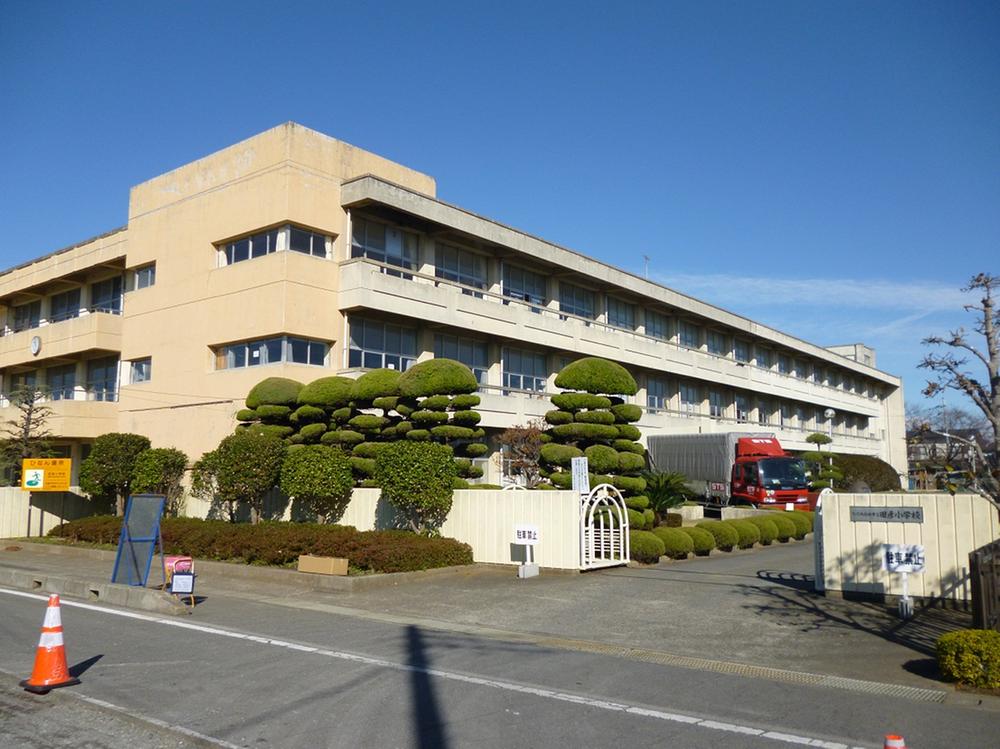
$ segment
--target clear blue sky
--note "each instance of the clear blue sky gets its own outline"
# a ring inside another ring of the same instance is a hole
[[[270,2],[64,3],[5,0],[0,6],[0,266],[6,267],[126,223],[128,187],[290,119],[436,176],[440,198],[641,274],[646,254],[652,278],[821,345],[861,341],[877,347],[880,367],[905,378],[908,402],[920,400],[922,337],[963,323],[958,288],[977,271],[1000,272],[1000,5],[995,2],[579,2],[333,3]]]

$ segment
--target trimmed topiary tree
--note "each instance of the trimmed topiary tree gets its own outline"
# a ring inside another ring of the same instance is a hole
[[[183,492],[182,481],[187,468],[188,458],[183,451],[173,448],[153,448],[141,452],[135,460],[132,482],[130,488],[133,493],[148,493],[161,494],[166,497],[166,512],[175,516],[179,514]]]
[[[653,529],[651,532],[663,541],[665,548],[665,555],[673,559],[686,559],[688,555],[694,551],[694,543],[690,536],[682,532],[680,529],[662,526]]]
[[[277,377],[269,377],[256,384],[248,394],[246,400],[246,408],[251,409],[256,409],[262,405],[277,405],[292,408],[297,407],[299,394],[303,387],[302,383],[287,378]]]
[[[245,503],[249,507],[251,522],[256,524],[261,521],[265,495],[278,484],[286,447],[282,439],[270,434],[244,429],[224,438],[214,452],[213,462],[217,496],[224,502],[235,504]]]
[[[717,520],[708,520],[697,523],[695,527],[703,529],[712,534],[715,540],[715,547],[723,551],[730,551],[739,543],[739,535],[737,531],[729,525]]]
[[[281,468],[280,479],[280,490],[290,498],[302,501],[325,523],[334,522],[342,515],[351,498],[354,482],[350,461],[341,449],[318,445],[308,445],[288,451]]]
[[[698,556],[708,556],[712,550],[716,547],[715,537],[708,531],[702,528],[694,527],[680,527],[679,530],[689,536],[692,541],[694,554]]]
[[[428,442],[399,441],[391,443],[377,454],[374,463],[374,477],[382,490],[382,496],[404,515],[411,529],[415,532],[425,534],[432,532],[444,522],[452,503],[453,480],[458,476],[451,449],[444,445]]]
[[[765,546],[771,545],[777,537],[778,533],[778,529],[776,524],[770,518],[761,516],[747,518],[747,521],[756,525],[760,533],[760,543]]]
[[[777,527],[777,540],[781,542],[786,542],[791,538],[795,537],[797,530],[796,523],[786,516],[791,513],[779,512],[773,512],[770,517]]]
[[[150,448],[150,441],[146,436],[130,433],[107,433],[96,438],[89,455],[82,463],[79,474],[81,488],[93,498],[115,499],[116,516],[123,516],[125,507],[125,499],[130,493],[136,465],[139,455]]]
[[[630,551],[630,558],[639,563],[654,564],[658,562],[660,557],[667,552],[663,541],[653,533],[648,531],[630,529],[629,533]]]
[[[555,385],[566,390],[580,391],[594,395],[636,395],[638,387],[632,375],[621,365],[604,359],[592,357],[584,357],[569,364],[560,371],[555,380]]]
[[[761,538],[761,533],[755,524],[751,523],[744,519],[736,519],[727,521],[737,532],[739,536],[738,545],[740,549],[748,549],[753,547]]]

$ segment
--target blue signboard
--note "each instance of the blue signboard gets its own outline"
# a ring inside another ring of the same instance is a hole
[[[158,544],[162,555],[162,542],[160,534],[160,523],[166,499],[163,495],[134,495],[129,498],[124,517],[111,582],[146,587],[153,557]]]

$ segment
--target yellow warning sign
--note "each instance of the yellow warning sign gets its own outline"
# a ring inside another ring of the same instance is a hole
[[[35,459],[24,459],[22,463],[21,488],[30,491],[69,491],[72,460],[67,458],[37,458]]]

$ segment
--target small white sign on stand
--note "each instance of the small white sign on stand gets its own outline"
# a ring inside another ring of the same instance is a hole
[[[902,589],[902,596],[899,602],[899,614],[902,619],[912,618],[914,612],[912,599],[908,596],[908,574],[923,572],[925,565],[925,550],[923,545],[883,544],[882,567],[884,571],[899,573],[901,577]]]
[[[589,494],[591,489],[589,479],[589,463],[587,457],[576,457],[571,459],[572,483],[572,490],[581,495],[585,495]]]
[[[519,524],[514,525],[514,533],[513,544],[525,546],[525,561],[518,568],[518,578],[527,578],[539,575],[539,566],[534,560],[533,548],[539,542],[539,533],[537,525]]]

